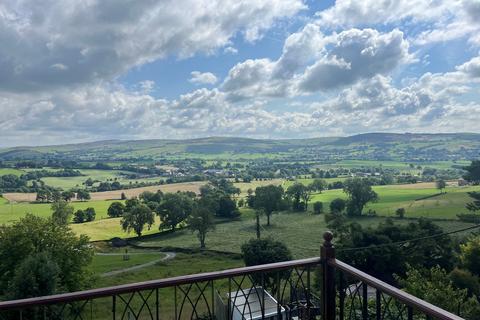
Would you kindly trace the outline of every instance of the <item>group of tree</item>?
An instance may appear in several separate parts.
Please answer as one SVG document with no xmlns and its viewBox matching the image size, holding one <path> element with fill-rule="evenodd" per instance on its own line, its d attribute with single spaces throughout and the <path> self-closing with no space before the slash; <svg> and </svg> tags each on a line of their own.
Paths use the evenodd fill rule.
<svg viewBox="0 0 480 320">
<path fill-rule="evenodd" d="M 141 236 L 145 228 L 150 229 L 155 220 L 155 215 L 159 216 L 161 221 L 160 229 L 174 232 L 178 226 L 188 226 L 191 230 L 197 234 L 201 248 L 205 248 L 205 242 L 207 233 L 215 228 L 215 217 L 223 219 L 229 219 L 236 218 L 239 214 L 233 195 L 240 193 L 239 189 L 234 187 L 230 181 L 223 179 L 221 180 L 215 180 L 200 188 L 200 192 L 199 196 L 192 192 L 163 193 L 160 191 L 154 192 L 143 192 L 138 199 L 136 198 L 126 200 L 124 205 L 120 202 L 113 202 L 108 209 L 108 215 L 111 217 L 122 217 L 121 222 L 122 229 L 128 232 L 133 231 L 139 236 Z"/>
<path fill-rule="evenodd" d="M 43 218 L 29 214 L 26 216 L 13 224 L 0 226 L 0 296 L 4 299 L 16 299 L 27 298 L 64 292 L 69 292 L 85 288 L 88 284 L 90 279 L 86 268 L 90 263 L 94 252 L 89 244 L 89 238 L 83 235 L 78 236 L 68 228 L 66 224 L 53 218 Z M 24 313 L 25 318 L 30 316 Z"/>
<path fill-rule="evenodd" d="M 75 211 L 73 221 L 75 223 L 79 223 L 90 222 L 95 220 L 96 214 L 95 209 L 91 207 L 89 207 L 83 210 L 79 209 L 80 210 Z"/>
</svg>

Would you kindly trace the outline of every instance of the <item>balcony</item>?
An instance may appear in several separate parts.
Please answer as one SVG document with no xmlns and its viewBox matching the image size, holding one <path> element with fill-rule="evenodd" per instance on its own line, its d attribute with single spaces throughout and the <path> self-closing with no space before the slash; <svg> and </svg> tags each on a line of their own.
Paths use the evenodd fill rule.
<svg viewBox="0 0 480 320">
<path fill-rule="evenodd" d="M 326 320 L 343 319 L 444 319 L 458 320 L 462 318 L 415 297 L 375 278 L 335 258 L 335 250 L 332 244 L 332 233 L 326 232 L 319 257 L 177 277 L 35 298 L 0 302 L 0 319 L 193 319 L 244 320 L 269 319 L 273 320 L 288 319 L 322 319 Z"/>
</svg>

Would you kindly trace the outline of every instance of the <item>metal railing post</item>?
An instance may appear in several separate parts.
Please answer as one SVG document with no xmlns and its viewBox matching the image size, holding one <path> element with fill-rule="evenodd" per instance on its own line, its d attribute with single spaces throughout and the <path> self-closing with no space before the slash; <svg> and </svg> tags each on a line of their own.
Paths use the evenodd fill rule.
<svg viewBox="0 0 480 320">
<path fill-rule="evenodd" d="M 333 235 L 330 231 L 326 231 L 323 236 L 324 242 L 320 249 L 323 273 L 322 271 L 322 312 L 323 320 L 335 320 L 335 313 L 336 309 L 335 302 L 336 298 L 335 281 L 335 271 L 334 267 L 328 265 L 328 259 L 335 259 L 335 251 L 334 247 L 332 243 Z"/>
</svg>

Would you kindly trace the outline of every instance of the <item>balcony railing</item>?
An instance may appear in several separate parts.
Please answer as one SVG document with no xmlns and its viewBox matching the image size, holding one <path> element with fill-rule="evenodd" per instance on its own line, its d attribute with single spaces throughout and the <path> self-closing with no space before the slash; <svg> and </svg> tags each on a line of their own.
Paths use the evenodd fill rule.
<svg viewBox="0 0 480 320">
<path fill-rule="evenodd" d="M 0 302 L 0 319 L 216 319 L 220 320 L 265 319 L 323 319 L 327 320 L 342 319 L 463 319 L 455 315 L 404 292 L 342 262 L 335 259 L 335 252 L 332 242 L 332 234 L 328 232 L 324 236 L 325 241 L 321 248 L 320 257 L 190 275 L 97 289 L 19 300 Z"/>
</svg>

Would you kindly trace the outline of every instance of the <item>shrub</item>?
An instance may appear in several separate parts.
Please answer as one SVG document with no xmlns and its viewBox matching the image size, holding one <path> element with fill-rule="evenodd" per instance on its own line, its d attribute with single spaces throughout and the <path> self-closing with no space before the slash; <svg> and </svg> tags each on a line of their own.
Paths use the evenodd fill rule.
<svg viewBox="0 0 480 320">
<path fill-rule="evenodd" d="M 323 211 L 323 203 L 319 201 L 318 201 L 313 204 L 314 213 L 317 214 L 321 214 Z"/>
<path fill-rule="evenodd" d="M 405 208 L 400 208 L 396 209 L 395 213 L 397 217 L 403 219 L 405 215 L 406 211 Z"/>
</svg>

